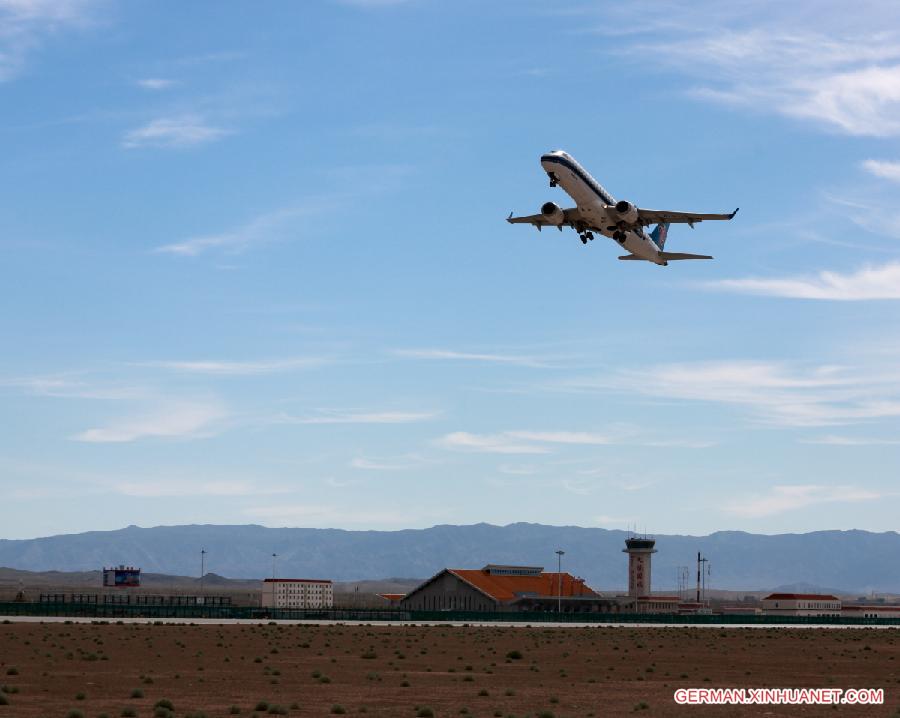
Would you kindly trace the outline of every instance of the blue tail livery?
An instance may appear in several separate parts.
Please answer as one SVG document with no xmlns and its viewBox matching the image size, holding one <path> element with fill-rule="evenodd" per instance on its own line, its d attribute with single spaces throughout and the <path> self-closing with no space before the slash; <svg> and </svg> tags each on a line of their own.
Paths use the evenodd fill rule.
<svg viewBox="0 0 900 718">
<path fill-rule="evenodd" d="M 662 222 L 656 226 L 654 230 L 651 232 L 650 237 L 657 246 L 660 251 L 664 250 L 664 248 L 670 223 L 666 222 Z"/>
</svg>

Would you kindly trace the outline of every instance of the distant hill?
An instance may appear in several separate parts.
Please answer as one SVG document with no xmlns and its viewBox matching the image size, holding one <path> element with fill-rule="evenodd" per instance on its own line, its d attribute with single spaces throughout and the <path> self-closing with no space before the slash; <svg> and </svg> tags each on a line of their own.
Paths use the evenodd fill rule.
<svg viewBox="0 0 900 718">
<path fill-rule="evenodd" d="M 204 525 L 137 527 L 24 540 L 0 540 L 0 566 L 36 571 L 95 571 L 106 565 L 124 563 L 141 567 L 144 572 L 198 576 L 201 548 L 206 548 L 206 570 L 234 578 L 259 578 L 272 574 L 272 553 L 278 553 L 276 568 L 278 576 L 328 578 L 338 581 L 355 581 L 393 576 L 428 577 L 444 567 L 479 567 L 487 563 L 540 565 L 555 569 L 557 547 L 565 550 L 563 569 L 585 578 L 590 585 L 603 591 L 625 588 L 627 558 L 622 552 L 627 532 L 596 528 L 562 527 L 523 523 L 500 526 L 481 524 L 460 526 L 442 525 L 426 529 L 391 531 L 350 531 L 334 529 L 270 528 L 254 525 Z M 717 532 L 708 536 L 656 535 L 658 553 L 653 556 L 653 590 L 673 589 L 677 566 L 688 566 L 693 580 L 698 550 L 710 559 L 711 573 L 707 584 L 715 589 L 757 590 L 784 585 L 836 586 L 846 593 L 900 592 L 900 533 L 876 533 L 854 530 L 766 536 L 733 531 Z"/>
</svg>

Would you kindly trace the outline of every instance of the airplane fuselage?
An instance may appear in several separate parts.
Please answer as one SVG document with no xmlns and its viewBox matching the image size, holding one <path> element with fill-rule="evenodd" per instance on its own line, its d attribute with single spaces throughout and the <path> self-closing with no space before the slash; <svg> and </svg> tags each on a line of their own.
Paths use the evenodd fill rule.
<svg viewBox="0 0 900 718">
<path fill-rule="evenodd" d="M 659 248 L 642 228 L 632 228 L 621 230 L 617 227 L 618 217 L 613 210 L 616 200 L 568 153 L 561 151 L 554 151 L 541 156 L 541 165 L 550 178 L 560 186 L 575 201 L 578 213 L 578 220 L 585 230 L 599 233 L 612 239 L 627 251 L 639 258 L 661 265 L 667 264 L 660 256 Z M 612 238 L 618 229 L 621 241 Z"/>
</svg>

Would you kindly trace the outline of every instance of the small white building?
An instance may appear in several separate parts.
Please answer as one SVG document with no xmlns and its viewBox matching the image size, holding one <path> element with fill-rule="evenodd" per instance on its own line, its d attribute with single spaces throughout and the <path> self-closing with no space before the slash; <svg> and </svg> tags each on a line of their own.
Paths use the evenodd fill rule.
<svg viewBox="0 0 900 718">
<path fill-rule="evenodd" d="M 843 606 L 841 612 L 843 616 L 847 617 L 870 618 L 900 618 L 900 605 L 880 604 L 874 605 L 853 605 Z"/>
<path fill-rule="evenodd" d="M 261 598 L 261 607 L 269 607 L 291 609 L 311 609 L 332 608 L 334 604 L 332 580 L 276 578 L 278 579 L 264 579 Z"/>
<path fill-rule="evenodd" d="M 762 599 L 762 610 L 765 615 L 800 616 L 841 616 L 841 599 L 829 594 L 774 593 Z"/>
</svg>

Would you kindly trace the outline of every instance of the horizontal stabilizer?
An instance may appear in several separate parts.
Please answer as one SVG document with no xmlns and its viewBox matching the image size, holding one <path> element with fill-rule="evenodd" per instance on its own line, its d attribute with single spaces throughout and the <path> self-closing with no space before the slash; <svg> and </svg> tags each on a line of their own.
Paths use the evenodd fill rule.
<svg viewBox="0 0 900 718">
<path fill-rule="evenodd" d="M 645 261 L 649 261 L 641 257 L 639 257 L 633 254 L 628 254 L 630 255 L 620 256 L 617 258 L 620 260 Z"/>
<path fill-rule="evenodd" d="M 685 260 L 702 260 L 713 259 L 713 257 L 708 255 L 702 255 L 683 253 L 659 252 L 659 258 L 666 261 Z"/>
</svg>

